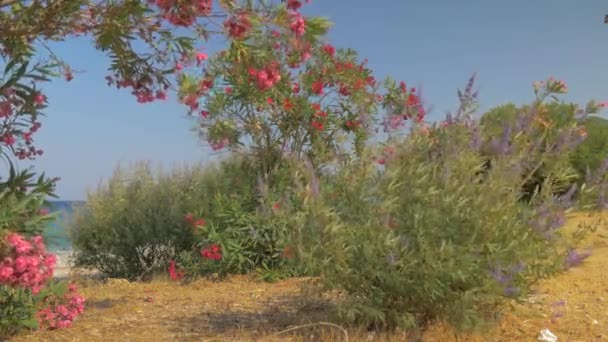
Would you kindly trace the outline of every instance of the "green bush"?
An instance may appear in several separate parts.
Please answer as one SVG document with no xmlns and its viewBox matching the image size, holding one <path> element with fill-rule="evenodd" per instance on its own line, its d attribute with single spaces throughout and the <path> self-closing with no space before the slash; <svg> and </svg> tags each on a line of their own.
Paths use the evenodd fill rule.
<svg viewBox="0 0 608 342">
<path fill-rule="evenodd" d="M 593 116 L 586 119 L 583 123 L 587 131 L 587 137 L 583 143 L 578 147 L 571 157 L 572 165 L 577 171 L 581 180 L 585 179 L 588 170 L 597 170 L 608 158 L 608 120 L 595 116 Z"/>
<path fill-rule="evenodd" d="M 170 261 L 175 259 L 190 277 L 211 273 L 245 273 L 259 268 L 268 272 L 285 263 L 281 256 L 287 239 L 286 228 L 273 213 L 270 193 L 263 194 L 260 190 L 261 185 L 255 166 L 243 157 L 232 157 L 216 165 L 176 169 L 168 173 L 159 172 L 155 174 L 147 164 L 139 165 L 129 172 L 118 169 L 108 183 L 89 195 L 86 206 L 75 210 L 74 226 L 71 232 L 75 251 L 75 265 L 95 268 L 115 277 L 125 277 L 131 279 L 145 279 L 165 271 Z M 200 252 L 213 244 L 220 246 L 222 250 L 222 260 L 205 260 Z M 192 223 L 200 219 L 204 220 L 204 226 L 197 226 Z M 266 188 L 280 189 L 280 186 L 267 185 Z M 192 219 L 188 220 L 185 215 L 191 215 Z"/>
<path fill-rule="evenodd" d="M 533 120 L 542 120 L 549 128 L 543 132 L 544 137 L 539 136 L 535 138 L 542 140 L 542 144 L 551 145 L 559 142 L 560 137 L 558 132 L 578 121 L 579 127 L 585 130 L 580 133 L 588 135 L 575 149 L 569 149 L 569 160 L 565 158 L 556 159 L 563 164 L 569 164 L 569 175 L 557 181 L 556 191 L 563 194 L 572 184 L 584 182 L 588 170 L 596 170 L 608 157 L 608 120 L 595 116 L 587 116 L 586 113 L 589 108 L 582 109 L 576 104 L 556 102 L 544 105 L 542 110 L 535 112 Z M 493 108 L 484 114 L 480 120 L 485 147 L 484 152 L 487 156 L 493 154 L 489 145 L 491 140 L 503 134 L 505 125 L 517 125 L 518 118 L 521 124 L 528 123 L 523 119 L 522 113 L 531 112 L 532 108 L 528 106 L 517 106 L 511 103 Z M 524 193 L 531 194 L 544 181 L 545 165 L 539 168 L 524 187 Z M 511 135 L 517 133 L 513 131 Z"/>
<path fill-rule="evenodd" d="M 123 277 L 131 279 L 144 279 L 164 271 L 169 261 L 184 251 L 192 249 L 195 239 L 194 229 L 184 219 L 185 214 L 197 211 L 212 212 L 214 198 L 219 194 L 235 196 L 250 188 L 252 176 L 247 173 L 245 164 L 241 160 L 233 159 L 222 162 L 219 166 L 201 166 L 178 168 L 166 173 L 160 171 L 154 172 L 148 164 L 139 164 L 129 172 L 118 168 L 107 184 L 101 185 L 97 191 L 89 194 L 86 207 L 76 208 L 73 227 L 71 232 L 75 253 L 75 264 L 79 266 L 95 268 L 114 277 Z"/>
<path fill-rule="evenodd" d="M 342 300 L 338 311 L 342 318 L 376 327 L 415 327 L 437 319 L 446 319 L 459 328 L 472 328 L 492 317 L 504 298 L 525 295 L 536 281 L 563 270 L 568 250 L 575 246 L 576 239 L 561 234 L 559 228 L 565 221 L 565 211 L 573 206 L 573 189 L 560 197 L 554 196 L 556 180 L 564 176 L 563 163 L 544 161 L 559 158 L 560 150 L 547 145 L 535 146 L 535 137 L 546 128 L 535 124 L 525 125 L 501 141 L 500 152 L 491 157 L 492 167 L 484 170 L 488 157 L 481 151 L 478 122 L 459 117 L 439 127 L 418 131 L 384 148 L 382 165 L 375 165 L 370 157 L 337 165 L 335 173 L 321 177 L 305 175 L 312 186 L 297 189 L 300 199 L 292 204 L 297 210 L 285 213 L 300 248 L 299 259 L 320 273 L 325 289 L 338 291 Z M 521 187 L 527 181 L 526 170 L 530 176 L 542 164 L 545 168 L 545 177 L 541 186 L 531 196 L 529 205 L 522 201 Z M 559 135 L 570 136 L 578 131 L 576 126 L 555 131 Z M 503 127 L 508 133 L 513 128 Z M 581 228 L 577 238 L 585 231 Z"/>
<path fill-rule="evenodd" d="M 197 228 L 195 250 L 184 251 L 177 260 L 179 264 L 190 278 L 215 273 L 220 275 L 248 273 L 252 271 L 258 271 L 264 280 L 272 280 L 291 275 L 306 273 L 304 269 L 299 269 L 285 253 L 289 237 L 288 227 L 282 215 L 284 200 L 288 195 L 287 181 L 291 177 L 287 175 L 290 171 L 287 164 L 273 171 L 271 179 L 255 176 L 256 165 L 252 163 L 243 172 L 248 174 L 241 179 L 248 179 L 247 185 L 238 188 L 237 192 L 219 191 L 214 193 L 206 199 L 209 205 L 195 212 L 192 221 L 203 218 L 204 226 Z M 215 245 L 221 249 L 221 259 L 204 258 L 203 251 Z"/>
</svg>

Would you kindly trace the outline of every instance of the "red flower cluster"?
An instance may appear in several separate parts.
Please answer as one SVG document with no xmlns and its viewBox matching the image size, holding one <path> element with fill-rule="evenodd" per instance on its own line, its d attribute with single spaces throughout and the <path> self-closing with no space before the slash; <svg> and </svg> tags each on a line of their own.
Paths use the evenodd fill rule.
<svg viewBox="0 0 608 342">
<path fill-rule="evenodd" d="M 251 27 L 251 23 L 247 14 L 243 13 L 230 18 L 225 21 L 224 24 L 225 29 L 227 30 L 230 37 L 234 39 L 243 39 Z"/>
<path fill-rule="evenodd" d="M 214 83 L 213 79 L 204 79 L 199 82 L 198 86 L 199 86 L 198 90 L 193 93 L 184 96 L 179 100 L 185 104 L 189 106 L 191 110 L 196 110 L 199 106 L 199 98 L 203 95 L 213 87 Z"/>
<path fill-rule="evenodd" d="M 188 213 L 184 216 L 184 220 L 188 223 L 193 225 L 193 227 L 198 228 L 202 228 L 205 224 L 205 220 L 202 218 L 195 220 L 194 216 L 192 213 Z"/>
<path fill-rule="evenodd" d="M 193 24 L 197 17 L 210 15 L 212 10 L 212 0 L 156 0 L 155 3 L 163 12 L 163 17 L 174 25 L 187 27 Z"/>
<path fill-rule="evenodd" d="M 325 127 L 324 126 L 323 122 L 327 117 L 327 112 L 321 110 L 320 104 L 316 103 L 311 105 L 313 106 L 312 107 L 315 111 L 314 117 L 311 123 L 312 127 L 316 129 L 318 131 L 323 131 Z"/>
<path fill-rule="evenodd" d="M 345 124 L 348 129 L 351 130 L 355 130 L 359 128 L 361 124 L 362 123 L 358 120 L 347 120 Z"/>
<path fill-rule="evenodd" d="M 51 302 L 48 307 L 39 311 L 38 314 L 39 328 L 52 330 L 71 327 L 73 320 L 84 311 L 85 305 L 85 298 L 77 294 L 77 287 L 73 283 L 68 285 L 69 292 L 64 295 L 62 303 L 60 303 L 58 298 L 47 298 L 46 302 Z"/>
<path fill-rule="evenodd" d="M 177 281 L 183 278 L 185 271 L 182 270 L 178 271 L 176 269 L 176 264 L 174 260 L 171 260 L 169 265 L 168 270 L 169 275 L 172 280 Z"/>
<path fill-rule="evenodd" d="M 203 258 L 210 260 L 221 260 L 222 256 L 222 251 L 220 246 L 213 244 L 209 247 L 211 248 L 203 249 L 201 250 L 201 254 Z"/>
<path fill-rule="evenodd" d="M 302 7 L 302 5 L 301 1 L 297 0 L 287 0 L 287 8 L 292 10 L 296 11 Z"/>
<path fill-rule="evenodd" d="M 416 88 L 410 88 L 408 93 L 407 85 L 403 82 L 400 82 L 398 91 L 396 95 L 395 99 L 391 100 L 390 106 L 394 108 L 394 114 L 388 119 L 386 124 L 389 128 L 394 129 L 402 126 L 403 124 L 402 120 L 412 119 L 414 117 L 419 122 L 423 120 L 426 114 L 420 98 L 416 93 Z"/>
<path fill-rule="evenodd" d="M 313 120 L 311 123 L 312 127 L 316 129 L 318 131 L 323 131 L 324 129 L 324 124 L 316 120 Z"/>
<path fill-rule="evenodd" d="M 53 274 L 56 261 L 55 255 L 47 253 L 41 236 L 36 236 L 29 241 L 17 233 L 12 233 L 6 236 L 6 242 L 9 248 L 9 253 L 0 263 L 0 284 L 16 287 L 28 288 L 36 295 L 46 282 Z"/>
<path fill-rule="evenodd" d="M 314 94 L 318 95 L 322 95 L 323 93 L 324 84 L 323 80 L 319 79 L 318 79 L 311 84 L 311 89 Z"/>
<path fill-rule="evenodd" d="M 216 141 L 210 142 L 211 147 L 213 151 L 221 150 L 222 149 L 227 146 L 230 142 L 231 141 L 227 138 L 223 138 Z"/>
<path fill-rule="evenodd" d="M 259 70 L 252 68 L 249 69 L 248 72 L 251 78 L 255 83 L 259 90 L 264 91 L 268 90 L 271 88 L 281 80 L 281 75 L 277 63 L 273 62 L 263 69 Z"/>
<path fill-rule="evenodd" d="M 303 17 L 300 13 L 295 12 L 293 13 L 292 14 L 292 20 L 290 24 L 290 28 L 293 33 L 297 36 L 302 36 L 305 32 L 306 25 L 305 21 Z"/>
<path fill-rule="evenodd" d="M 294 104 L 288 99 L 290 98 L 286 98 L 283 103 L 283 109 L 286 111 L 290 111 L 294 108 Z"/>
<path fill-rule="evenodd" d="M 323 46 L 323 51 L 329 55 L 329 56 L 333 57 L 335 54 L 335 49 L 332 45 L 328 44 L 327 44 Z"/>
</svg>

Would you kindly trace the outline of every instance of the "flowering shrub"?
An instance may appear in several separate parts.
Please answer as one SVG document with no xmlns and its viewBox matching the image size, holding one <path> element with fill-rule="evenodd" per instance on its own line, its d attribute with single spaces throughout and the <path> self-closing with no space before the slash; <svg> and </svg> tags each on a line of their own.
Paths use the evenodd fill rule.
<svg viewBox="0 0 608 342">
<path fill-rule="evenodd" d="M 402 82 L 399 86 L 389 80 L 383 92 L 365 61 L 360 61 L 356 53 L 348 49 L 337 49 L 323 39 L 330 25 L 322 18 L 305 18 L 299 11 L 302 3 L 297 1 L 278 6 L 232 4 L 239 13 L 230 17 L 223 23 L 232 41 L 230 47 L 209 58 L 202 75 L 185 70 L 178 76 L 180 84 L 179 97 L 199 124 L 201 136 L 208 141 L 214 150 L 229 148 L 233 150 L 244 150 L 256 158 L 260 175 L 272 174 L 280 164 L 285 152 L 313 159 L 315 165 L 320 164 L 337 151 L 361 152 L 378 118 L 377 114 L 380 107 L 386 108 L 392 129 L 398 128 L 406 119 L 423 120 L 425 113 L 416 90 Z"/>
<path fill-rule="evenodd" d="M 55 255 L 46 252 L 42 237 L 38 235 L 28 241 L 24 237 L 17 233 L 10 233 L 5 238 L 7 246 L 2 249 L 8 249 L 8 253 L 1 253 L 4 258 L 0 264 L 0 285 L 15 287 L 30 288 L 33 294 L 37 294 L 45 283 L 52 277 L 55 265 L 56 259 Z"/>
<path fill-rule="evenodd" d="M 527 111 L 519 113 L 516 122 L 526 122 L 518 126 L 504 126 L 490 158 L 491 167 L 486 167 L 488 155 L 484 152 L 479 123 L 470 117 L 475 98 L 471 84 L 461 96 L 462 106 L 456 114 L 433 126 L 417 125 L 405 139 L 389 139 L 387 145 L 372 149 L 360 159 L 340 161 L 330 172 L 320 175 L 301 166 L 298 179 L 304 179 L 283 215 L 290 225 L 300 260 L 319 272 L 326 289 L 339 291 L 342 299 L 339 311 L 342 318 L 376 327 L 415 327 L 437 319 L 447 319 L 460 328 L 471 328 L 491 316 L 503 299 L 525 295 L 535 281 L 558 272 L 582 259 L 584 255 L 575 251 L 577 238 L 593 225 L 581 228 L 573 237 L 563 235 L 559 228 L 565 223 L 565 212 L 573 208 L 591 205 L 598 208 L 597 191 L 600 183 L 591 184 L 579 190 L 573 188 L 561 195 L 555 195 L 555 184 L 563 172 L 563 164 L 546 162 L 575 148 L 576 144 L 541 144 L 547 128 L 541 123 L 543 99 L 565 91 L 563 83 L 551 80 L 538 93 L 538 99 Z M 545 167 L 545 179 L 526 205 L 522 200 L 521 186 L 542 162 Z M 553 132 L 559 137 L 580 140 L 577 122 Z"/>
<path fill-rule="evenodd" d="M 191 278 L 200 275 L 207 275 L 212 273 L 225 274 L 246 273 L 257 270 L 263 273 L 267 272 L 288 273 L 293 271 L 288 262 L 282 255 L 288 240 L 288 227 L 280 216 L 275 215 L 272 211 L 265 211 L 260 207 L 252 209 L 243 208 L 241 199 L 229 198 L 218 193 L 214 200 L 214 211 L 210 212 L 205 225 L 197 229 L 196 251 L 182 254 L 179 262 L 187 269 L 187 273 Z"/>
<path fill-rule="evenodd" d="M 208 248 L 202 249 L 201 251 L 201 255 L 204 259 L 211 260 L 221 260 L 222 258 L 222 251 L 221 247 L 215 244 L 213 244 Z"/>
<path fill-rule="evenodd" d="M 202 241 L 196 237 L 211 230 L 223 234 L 238 226 L 234 223 L 241 217 L 255 213 L 257 202 L 254 195 L 255 177 L 247 161 L 240 158 L 230 158 L 216 165 L 200 166 L 155 173 L 149 166 L 140 165 L 127 172 L 118 169 L 112 178 L 95 192 L 89 194 L 86 206 L 75 210 L 74 224 L 71 230 L 76 265 L 95 268 L 114 277 L 125 277 L 131 279 L 148 279 L 155 274 L 164 273 L 172 260 L 181 263 L 178 257 L 182 252 L 191 252 L 194 244 Z M 232 248 L 225 245 L 223 239 L 208 240 L 194 251 L 198 259 L 202 259 L 201 250 L 215 244 L 222 245 L 224 254 L 232 252 Z M 210 257 L 216 260 L 219 250 L 210 249 Z M 245 240 L 237 240 L 234 244 L 240 244 Z M 175 267 L 175 278 L 179 272 Z"/>
<path fill-rule="evenodd" d="M 53 216 L 39 210 L 43 202 L 45 187 L 38 187 L 28 192 L 16 191 L 10 191 L 11 187 L 24 179 L 28 181 L 31 174 L 26 172 L 19 175 L 14 175 L 4 184 L 5 188 L 0 193 L 0 339 L 18 332 L 23 329 L 34 329 L 38 327 L 35 317 L 36 309 L 35 295 L 40 293 L 47 281 L 52 275 L 55 264 L 55 256 L 47 252 L 42 238 L 38 234 Z"/>
<path fill-rule="evenodd" d="M 176 268 L 176 264 L 174 260 L 170 260 L 169 266 L 168 269 L 168 273 L 171 279 L 172 280 L 177 281 L 183 278 L 183 277 L 185 273 L 183 270 L 177 271 Z"/>
<path fill-rule="evenodd" d="M 70 327 L 77 316 L 84 312 L 85 304 L 85 299 L 77 293 L 77 287 L 75 283 L 58 282 L 60 283 L 50 284 L 41 295 L 36 298 L 39 309 L 37 313 L 39 329 L 45 329 L 50 330 Z"/>
<path fill-rule="evenodd" d="M 536 140 L 537 148 L 552 147 L 557 153 L 551 154 L 552 158 L 547 158 L 524 185 L 523 191 L 527 194 L 527 198 L 542 184 L 545 177 L 546 169 L 555 168 L 546 164 L 550 163 L 555 164 L 559 163 L 564 172 L 561 178 L 555 180 L 554 189 L 564 195 L 573 184 L 585 182 L 588 170 L 596 170 L 608 155 L 608 150 L 604 151 L 608 145 L 604 144 L 606 138 L 604 132 L 607 126 L 604 119 L 590 115 L 603 107 L 593 102 L 584 109 L 575 104 L 554 102 L 544 104 L 538 110 L 537 118 L 528 117 L 520 114 L 531 110 L 529 106 L 519 108 L 512 104 L 503 105 L 495 108 L 484 114 L 481 119 L 481 133 L 484 146 L 484 153 L 489 156 L 501 152 L 501 145 L 500 140 L 506 138 L 501 136 L 507 134 L 511 138 L 518 133 L 518 128 L 532 121 L 541 124 L 545 129 L 536 131 L 532 138 Z M 508 127 L 512 127 L 509 132 L 504 131 Z M 522 145 L 508 148 L 518 148 Z M 570 129 L 574 124 L 575 130 Z"/>
<path fill-rule="evenodd" d="M 17 173 L 11 168 L 8 179 L 0 184 L 0 339 L 18 332 L 23 329 L 37 329 L 34 293 L 38 293 L 52 275 L 55 259 L 53 255 L 45 251 L 45 247 L 40 234 L 43 228 L 54 216 L 40 210 L 47 195 L 51 194 L 54 183 L 41 177 L 36 181 L 31 179 L 35 176 L 28 170 Z"/>
<path fill-rule="evenodd" d="M 0 184 L 0 196 L 10 191 L 11 201 L 18 202 L 29 195 L 41 199 L 52 192 L 55 180 L 42 177 L 32 186 L 27 182 L 34 174 L 14 172 L 11 158 L 31 159 L 44 152 L 34 145 L 33 135 L 42 127 L 38 119 L 49 100 L 38 87 L 49 79 L 61 75 L 67 82 L 75 77 L 71 67 L 59 59 L 44 43 L 63 40 L 72 36 L 90 36 L 98 49 L 111 58 L 110 74 L 106 78 L 108 85 L 130 89 L 140 104 L 166 99 L 172 75 L 177 74 L 180 80 L 180 98 L 192 109 L 196 109 L 200 98 L 206 96 L 222 78 L 235 87 L 225 87 L 225 94 L 238 96 L 227 103 L 230 107 L 242 103 L 255 103 L 242 92 L 253 79 L 255 88 L 251 96 L 264 99 L 264 111 L 277 103 L 286 111 L 301 112 L 305 115 L 297 119 L 297 125 L 289 125 L 290 119 L 270 125 L 251 120 L 252 110 L 241 124 L 243 134 L 234 130 L 231 120 L 218 121 L 209 133 L 213 149 L 236 144 L 238 135 L 250 135 L 263 172 L 270 172 L 280 158 L 270 136 L 281 130 L 295 151 L 320 155 L 332 148 L 334 128 L 342 125 L 355 134 L 356 145 L 360 151 L 365 132 L 361 130 L 360 114 L 377 105 L 382 100 L 369 90 L 376 83 L 363 64 L 355 63 L 353 53 L 349 51 L 336 52 L 333 47 L 322 43 L 320 38 L 329 27 L 328 22 L 319 18 L 306 18 L 299 12 L 302 2 L 294 0 L 275 5 L 264 1 L 182 1 L 162 0 L 142 2 L 122 1 L 87 2 L 80 0 L 70 0 L 49 6 L 20 0 L 0 3 L 0 55 L 4 68 L 0 86 L 0 153 L 11 164 L 9 181 Z M 77 251 L 77 264 L 97 267 L 115 276 L 142 277 L 161 267 L 186 244 L 191 234 L 184 230 L 177 234 L 176 213 L 201 209 L 174 206 L 166 208 L 151 199 L 139 207 L 153 210 L 128 212 L 123 200 L 111 205 L 114 222 L 95 204 L 81 215 L 81 223 L 75 231 Z M 195 66 L 198 71 L 209 56 L 193 45 L 198 40 L 205 41 L 216 35 L 229 38 L 230 47 L 202 69 L 209 73 L 199 80 L 184 75 L 187 68 Z M 1 230 L 22 231 L 30 228 L 19 223 L 35 216 L 22 211 L 3 223 Z M 316 68 L 303 67 L 307 74 L 298 76 L 302 87 L 286 73 L 286 64 L 295 72 L 308 59 L 318 64 Z M 210 99 L 208 109 L 200 112 L 201 117 L 216 118 L 222 103 Z M 140 199 L 139 182 L 125 187 L 129 203 Z M 299 92 L 318 97 L 315 102 L 279 95 Z M 322 100 L 339 88 L 339 95 L 351 99 L 329 103 Z M 230 248 L 222 246 L 222 262 L 230 262 Z M 218 259 L 219 247 L 209 247 L 211 252 L 206 254 L 213 260 Z M 9 270 L 10 265 L 4 265 L 3 273 L 10 281 Z M 271 52 L 280 49 L 281 55 L 264 54 L 257 51 Z M 180 37 L 174 35 L 176 26 L 185 35 Z M 109 189 L 107 197 L 115 200 L 113 189 Z M 27 209 L 37 213 L 38 208 L 31 204 Z M 146 229 L 134 230 L 142 221 Z M 144 237 L 155 237 L 150 243 L 144 242 Z M 0 207 L 12 208 L 2 201 Z M 260 92 L 277 93 L 273 97 Z M 121 232 L 115 227 L 129 227 Z M 280 240 L 274 235 L 269 241 Z M 65 325 L 61 319 L 55 325 Z M 216 23 L 220 17 L 224 24 Z M 35 65 L 33 59 L 42 60 Z M 102 223 L 113 223 L 102 227 Z"/>
</svg>

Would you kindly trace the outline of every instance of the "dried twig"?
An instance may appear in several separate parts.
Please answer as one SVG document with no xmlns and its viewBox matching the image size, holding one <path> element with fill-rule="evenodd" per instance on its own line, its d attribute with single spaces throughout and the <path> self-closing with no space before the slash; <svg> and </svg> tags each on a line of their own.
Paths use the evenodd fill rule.
<svg viewBox="0 0 608 342">
<path fill-rule="evenodd" d="M 338 325 L 332 323 L 322 322 L 316 322 L 318 323 L 307 324 L 290 328 L 276 333 L 267 337 L 268 339 L 282 334 L 285 333 L 296 330 L 315 326 L 326 326 L 338 329 L 339 330 L 344 334 L 344 340 L 345 342 L 349 342 L 348 332 L 342 327 Z"/>
</svg>

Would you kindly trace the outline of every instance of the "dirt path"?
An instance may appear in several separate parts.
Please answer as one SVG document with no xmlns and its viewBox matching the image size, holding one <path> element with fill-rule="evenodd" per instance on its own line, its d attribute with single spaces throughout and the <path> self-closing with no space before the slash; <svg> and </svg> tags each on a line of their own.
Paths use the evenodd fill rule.
<svg viewBox="0 0 608 342">
<path fill-rule="evenodd" d="M 86 287 L 81 290 L 88 300 L 87 310 L 72 328 L 58 331 L 42 332 L 16 337 L 14 341 L 250 341 L 321 341 L 344 341 L 339 330 L 332 328 L 306 329 L 306 333 L 295 336 L 286 334 L 268 339 L 274 333 L 294 326 L 326 319 L 327 303 L 304 301 L 299 287 L 307 280 L 301 279 L 290 279 L 271 284 L 244 277 L 234 277 L 227 281 L 217 282 L 202 280 L 182 287 L 165 280 L 146 284 L 112 280 L 106 284 Z M 535 341 L 540 330 L 546 328 L 558 336 L 559 341 L 608 341 L 608 227 L 602 226 L 586 243 L 594 246 L 594 253 L 582 265 L 539 285 L 539 294 L 523 304 L 514 304 L 494 332 L 485 336 L 461 336 L 457 338 L 451 329 L 440 324 L 431 327 L 423 336 L 423 341 Z M 379 336 L 350 331 L 350 341 L 405 341 L 403 335 Z M 578 216 L 568 222 L 572 227 L 585 218 Z"/>
</svg>

